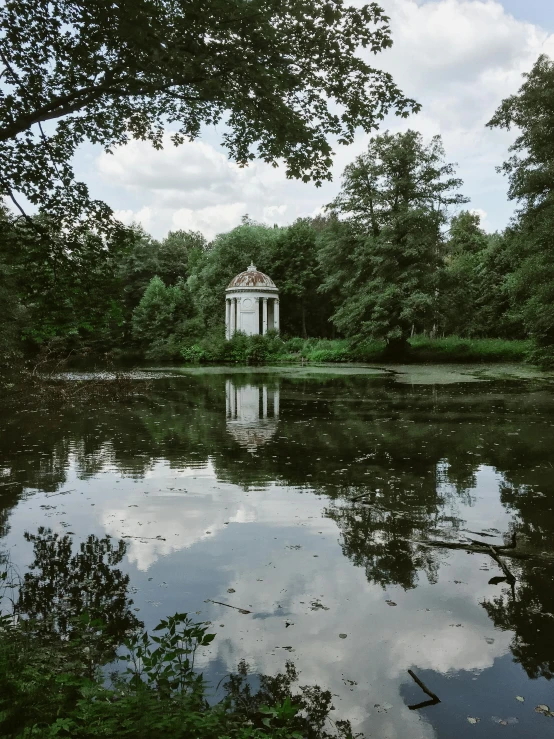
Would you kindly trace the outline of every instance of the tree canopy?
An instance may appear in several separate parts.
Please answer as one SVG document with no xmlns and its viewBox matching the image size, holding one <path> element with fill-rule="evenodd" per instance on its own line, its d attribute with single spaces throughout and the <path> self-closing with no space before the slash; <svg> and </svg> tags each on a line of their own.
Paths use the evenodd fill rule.
<svg viewBox="0 0 554 739">
<path fill-rule="evenodd" d="M 518 201 L 520 207 L 508 232 L 515 267 L 510 282 L 512 293 L 520 308 L 521 316 L 526 329 L 536 344 L 535 358 L 541 362 L 551 364 L 554 360 L 554 247 L 552 236 L 554 229 L 554 62 L 542 54 L 529 73 L 524 75 L 524 83 L 518 92 L 504 100 L 489 123 L 489 127 L 518 128 L 518 134 L 511 148 L 512 155 L 499 169 L 507 175 L 509 182 L 508 197 Z"/>
<path fill-rule="evenodd" d="M 465 202 L 465 198 L 456 192 L 462 181 L 454 176 L 454 165 L 444 162 L 444 151 L 440 137 L 436 135 L 426 146 L 421 135 L 413 130 L 394 135 L 387 133 L 371 139 L 368 150 L 345 169 L 341 192 L 330 207 L 344 219 L 344 225 L 337 226 L 341 235 L 338 248 L 332 239 L 322 254 L 323 271 L 326 276 L 321 289 L 339 292 L 340 305 L 331 319 L 344 334 L 387 339 L 388 345 L 403 348 L 414 326 L 433 324 L 438 285 L 437 280 L 442 244 L 441 227 L 446 221 L 448 207 Z"/>
<path fill-rule="evenodd" d="M 378 53 L 392 44 L 388 18 L 375 2 L 358 8 L 341 0 L 176 0 L 59 0 L 53 4 L 36 0 L 6 0 L 0 9 L 0 193 L 15 199 L 18 193 L 67 224 L 80 220 L 107 225 L 112 211 L 103 203 L 90 200 L 86 185 L 75 182 L 71 157 L 85 140 L 111 150 L 135 137 L 161 148 L 164 129 L 170 126 L 174 145 L 200 136 L 202 126 L 224 122 L 222 141 L 231 159 L 244 166 L 256 157 L 276 166 L 284 160 L 287 176 L 320 182 L 329 178 L 332 151 L 329 136 L 348 144 L 358 127 L 371 132 L 389 110 L 405 117 L 420 106 L 402 94 L 390 75 L 367 63 L 365 53 Z"/>
</svg>

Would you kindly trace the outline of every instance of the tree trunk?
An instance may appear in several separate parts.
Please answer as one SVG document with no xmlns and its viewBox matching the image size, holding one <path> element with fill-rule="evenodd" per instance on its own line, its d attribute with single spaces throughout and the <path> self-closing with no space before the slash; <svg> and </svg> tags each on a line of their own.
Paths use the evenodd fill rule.
<svg viewBox="0 0 554 739">
<path fill-rule="evenodd" d="M 301 304 L 302 326 L 302 336 L 305 340 L 307 338 L 306 323 L 305 307 L 304 298 L 302 298 L 301 300 Z"/>
</svg>

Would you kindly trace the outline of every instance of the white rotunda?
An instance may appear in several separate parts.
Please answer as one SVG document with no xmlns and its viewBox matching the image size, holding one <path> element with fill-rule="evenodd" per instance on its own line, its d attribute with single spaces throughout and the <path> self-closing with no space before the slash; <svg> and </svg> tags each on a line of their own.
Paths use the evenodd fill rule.
<svg viewBox="0 0 554 739">
<path fill-rule="evenodd" d="M 226 290 L 226 338 L 230 339 L 238 330 L 248 335 L 266 334 L 268 330 L 279 330 L 279 300 L 278 289 L 272 280 L 265 274 L 257 270 L 252 263 L 247 270 L 237 275 L 230 283 Z"/>
<path fill-rule="evenodd" d="M 226 381 L 226 426 L 228 431 L 239 444 L 250 452 L 255 453 L 258 448 L 271 440 L 277 431 L 279 416 L 279 387 L 266 384 L 259 385 L 247 384 L 242 385 L 236 380 L 231 378 Z"/>
</svg>

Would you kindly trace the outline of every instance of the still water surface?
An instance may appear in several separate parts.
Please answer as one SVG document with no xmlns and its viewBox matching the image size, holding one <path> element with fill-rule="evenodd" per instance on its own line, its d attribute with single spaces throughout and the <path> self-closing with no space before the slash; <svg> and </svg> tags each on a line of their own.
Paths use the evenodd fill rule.
<svg viewBox="0 0 554 739">
<path fill-rule="evenodd" d="M 368 738 L 553 737 L 554 719 L 534 711 L 539 703 L 554 709 L 554 569 L 547 556 L 554 553 L 554 379 L 512 368 L 316 368 L 154 370 L 143 375 L 154 378 L 143 392 L 121 401 L 94 400 L 88 407 L 28 408 L 2 418 L 0 448 L 0 533 L 15 565 L 23 572 L 33 559 L 33 547 L 23 536 L 44 526 L 73 539 L 74 547 L 89 536 L 124 538 L 128 550 L 119 568 L 128 575 L 134 613 L 148 628 L 177 610 L 211 622 L 218 637 L 202 656 L 201 667 L 214 685 L 244 657 L 256 672 L 274 674 L 292 659 L 301 672 L 301 684 L 316 683 L 334 692 L 336 718 L 348 718 Z M 479 540 L 500 546 L 516 533 L 518 549 L 534 555 L 528 560 L 504 559 L 517 583 L 497 582 L 504 574 L 490 555 L 425 546 L 425 540 Z M 410 668 L 442 701 L 416 710 L 408 708 L 429 699 L 407 673 Z"/>
</svg>

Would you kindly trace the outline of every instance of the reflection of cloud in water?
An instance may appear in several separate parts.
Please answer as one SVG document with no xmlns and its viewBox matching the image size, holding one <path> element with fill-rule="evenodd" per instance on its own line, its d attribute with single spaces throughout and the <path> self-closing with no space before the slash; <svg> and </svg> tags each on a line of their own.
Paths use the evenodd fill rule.
<svg viewBox="0 0 554 739">
<path fill-rule="evenodd" d="M 239 656 L 244 655 L 256 672 L 273 674 L 282 668 L 286 659 L 294 659 L 301 671 L 301 684 L 319 684 L 339 696 L 335 704 L 340 715 L 349 717 L 365 735 L 384 739 L 434 737 L 434 731 L 417 712 L 410 711 L 401 696 L 401 684 L 411 682 L 406 670 L 433 670 L 443 674 L 463 670 L 478 672 L 492 667 L 495 659 L 508 651 L 511 635 L 493 631 L 490 622 L 476 603 L 481 593 L 490 593 L 485 584 L 489 575 L 478 571 L 473 558 L 461 553 L 454 555 L 452 565 L 441 570 L 440 595 L 437 586 L 423 585 L 409 592 L 391 586 L 387 591 L 367 583 L 361 568 L 353 568 L 347 560 L 337 561 L 332 551 L 314 558 L 312 552 L 284 554 L 269 550 L 263 560 L 254 553 L 251 560 L 263 562 L 251 570 L 246 580 L 238 570 L 231 578 L 237 603 L 253 604 L 257 611 L 283 613 L 281 617 L 258 619 L 218 610 L 213 622 L 225 621 L 225 639 L 219 637 L 213 645 L 229 672 L 235 668 Z M 450 570 L 467 583 L 461 586 L 452 583 Z M 319 600 L 326 608 L 312 610 L 311 604 Z M 265 561 L 280 562 L 275 570 L 266 566 Z M 398 603 L 396 607 L 386 605 L 387 597 Z M 495 642 L 488 644 L 484 638 L 492 634 Z M 346 639 L 339 638 L 340 633 L 348 634 Z M 286 629 L 285 620 L 294 624 Z"/>
<path fill-rule="evenodd" d="M 146 478 L 151 492 L 132 491 L 115 506 L 107 502 L 102 514 L 102 522 L 107 533 L 115 537 L 127 536 L 128 557 L 141 571 L 146 571 L 160 558 L 190 547 L 199 542 L 212 538 L 225 529 L 227 524 L 239 523 L 243 524 L 252 523 L 282 526 L 295 525 L 306 516 L 313 515 L 314 501 L 319 512 L 322 504 L 310 495 L 298 495 L 294 490 L 272 486 L 246 492 L 236 485 L 219 481 L 211 463 L 204 470 L 188 469 L 178 472 L 170 469 L 163 463 L 158 463 Z M 319 529 L 337 531 L 334 523 L 326 519 L 319 521 Z M 172 488 L 167 488 L 168 478 L 172 479 Z"/>
<path fill-rule="evenodd" d="M 209 670 L 208 661 L 215 660 L 231 672 L 244 656 L 255 671 L 272 675 L 283 669 L 286 659 L 295 660 L 301 672 L 300 684 L 318 684 L 335 694 L 336 716 L 350 717 L 358 730 L 381 739 L 432 739 L 436 734 L 423 713 L 408 710 L 402 685 L 414 686 L 406 671 L 411 668 L 418 673 L 428 670 L 444 675 L 465 671 L 479 673 L 493 666 L 494 660 L 508 652 L 511 633 L 495 631 L 479 602 L 491 593 L 489 582 L 491 562 L 462 552 L 436 552 L 441 562 L 436 586 L 421 577 L 417 588 L 406 591 L 394 584 L 385 589 L 367 581 L 363 569 L 341 554 L 339 532 L 333 520 L 321 517 L 328 501 L 310 493 L 300 495 L 294 488 L 274 485 L 246 491 L 238 486 L 219 481 L 211 464 L 205 469 L 171 470 L 166 463 L 158 463 L 149 474 L 144 489 L 127 490 L 115 509 L 107 500 L 102 519 L 109 534 L 152 537 L 161 536 L 166 540 L 128 539 L 129 559 L 145 572 L 160 557 L 175 554 L 186 570 L 187 556 L 184 550 L 213 537 L 218 539 L 219 559 L 205 565 L 208 580 L 215 562 L 225 578 L 211 598 L 253 610 L 253 617 L 212 603 L 201 605 L 202 617 L 218 625 L 218 637 L 202 661 L 202 668 Z M 459 504 L 459 516 L 469 516 L 473 526 L 482 515 L 488 521 L 500 522 L 506 512 L 493 492 L 500 481 L 491 469 L 484 467 L 476 473 L 477 481 L 470 500 Z M 232 535 L 232 545 L 225 540 L 226 523 L 245 524 Z M 393 607 L 386 604 L 387 598 L 398 604 Z M 424 677 L 433 690 L 433 678 Z"/>
<path fill-rule="evenodd" d="M 256 385 L 249 384 L 241 385 L 229 378 L 226 382 L 226 423 L 228 431 L 240 445 L 253 452 L 260 446 L 268 442 L 274 435 L 277 429 L 279 410 L 279 388 L 268 388 L 268 384 Z"/>
<path fill-rule="evenodd" d="M 211 465 L 201 472 L 197 469 L 184 470 L 180 473 L 173 473 L 174 489 L 154 490 L 147 495 L 143 493 L 131 493 L 118 508 L 105 508 L 103 522 L 107 532 L 114 537 L 128 536 L 133 538 L 127 540 L 129 560 L 137 565 L 138 569 L 145 571 L 159 558 L 189 547 L 220 532 L 229 523 L 247 523 L 255 520 L 256 515 L 255 508 L 245 500 L 229 500 L 229 493 L 235 492 L 235 486 L 218 483 Z M 168 468 L 160 463 L 148 476 L 150 486 L 158 480 L 166 487 Z M 180 479 L 184 481 L 186 488 L 179 488 Z"/>
</svg>

